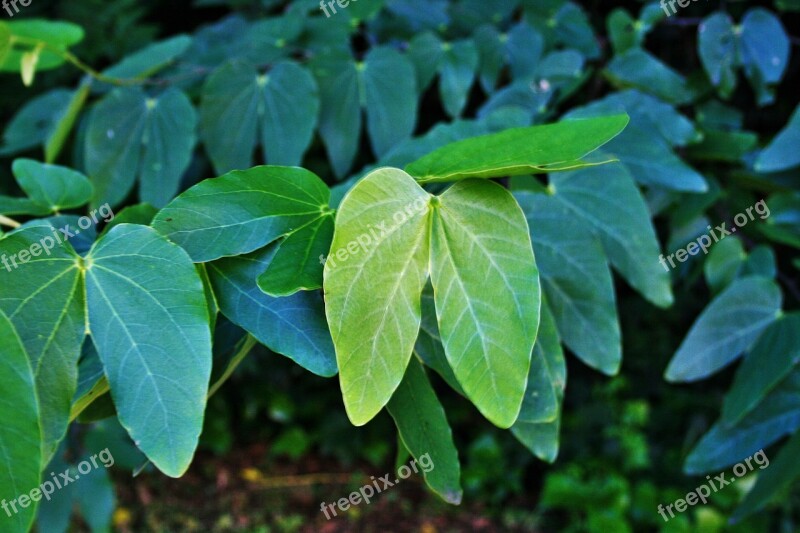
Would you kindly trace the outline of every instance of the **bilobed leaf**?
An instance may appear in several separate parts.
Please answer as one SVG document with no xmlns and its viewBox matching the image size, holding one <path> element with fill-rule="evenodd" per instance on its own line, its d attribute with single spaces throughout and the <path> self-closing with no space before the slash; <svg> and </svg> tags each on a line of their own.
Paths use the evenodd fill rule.
<svg viewBox="0 0 800 533">
<path fill-rule="evenodd" d="M 587 222 L 587 228 L 596 233 L 600 239 L 611 263 L 633 287 L 654 304 L 665 308 L 673 303 L 669 273 L 658 262 L 660 247 L 647 205 L 632 178 L 623 165 L 612 164 L 552 175 L 551 186 L 555 193 L 554 197 L 571 211 L 574 215 Z M 653 258 L 649 262 L 642 258 Z"/>
<path fill-rule="evenodd" d="M 737 522 L 765 507 L 770 501 L 789 487 L 800 475 L 800 463 L 797 459 L 800 454 L 800 432 L 793 435 L 781 449 L 778 455 L 766 465 L 770 468 L 758 465 L 765 470 L 759 473 L 755 484 L 747 493 L 744 499 L 731 516 L 731 521 Z"/>
<path fill-rule="evenodd" d="M 31 489 L 40 486 L 40 472 L 43 468 L 41 448 L 41 434 L 38 407 L 33 374 L 29 360 L 21 341 L 10 320 L 0 310 L 0 389 L 3 395 L 0 404 L 0 415 L 3 421 L 0 431 L 0 452 L 4 460 L 0 463 L 0 499 L 5 502 L 16 500 L 20 495 L 27 494 Z M 30 529 L 36 513 L 36 502 L 26 508 L 19 507 L 19 512 L 8 517 L 2 516 L 4 530 L 10 533 L 26 533 Z"/>
<path fill-rule="evenodd" d="M 736 281 L 712 301 L 694 324 L 670 363 L 665 375 L 667 380 L 688 382 L 703 379 L 729 364 L 749 348 L 767 326 L 776 320 L 780 311 L 782 298 L 780 288 L 771 279 L 760 277 L 749 277 Z"/>
<path fill-rule="evenodd" d="M 284 62 L 274 65 L 266 74 L 260 74 L 254 65 L 241 62 L 230 62 L 217 69 L 208 79 L 204 87 L 200 115 L 201 135 L 218 174 L 252 167 L 254 147 L 260 141 L 267 163 L 275 165 L 300 165 L 312 138 L 319 114 L 319 97 L 316 82 L 306 69 L 293 62 Z M 238 125 L 233 135 L 230 127 L 233 122 Z"/>
<path fill-rule="evenodd" d="M 414 349 L 415 353 L 424 364 L 438 373 L 448 384 L 454 390 L 463 396 L 466 396 L 456 377 L 447 359 L 440 335 L 435 307 L 435 302 L 432 285 L 430 281 L 423 292 L 421 301 L 422 317 L 420 332 Z"/>
<path fill-rule="evenodd" d="M 69 168 L 55 165 L 45 164 L 29 159 L 18 159 L 13 162 L 12 170 L 17 181 L 22 189 L 30 199 L 39 204 L 47 207 L 53 212 L 75 208 L 85 205 L 91 200 L 93 193 L 93 186 L 86 176 Z"/>
<path fill-rule="evenodd" d="M 337 372 L 334 348 L 326 322 L 322 298 L 314 292 L 304 292 L 281 298 L 274 298 L 261 291 L 256 283 L 258 275 L 268 269 L 275 256 L 276 250 L 274 245 L 245 256 L 221 259 L 207 265 L 208 274 L 221 312 L 231 321 L 247 331 L 271 350 L 291 359 L 304 368 L 318 375 L 326 377 L 334 376 Z"/>
<path fill-rule="evenodd" d="M 726 395 L 722 413 L 722 422 L 733 426 L 759 404 L 773 388 L 785 379 L 787 375 L 795 369 L 800 361 L 800 314 L 794 313 L 782 316 L 768 327 L 758 339 L 752 350 L 746 356 L 736 375 L 733 385 Z"/>
<path fill-rule="evenodd" d="M 205 262 L 228 256 L 240 255 L 254 251 L 321 217 L 328 210 L 329 190 L 319 177 L 309 171 L 294 167 L 261 166 L 244 171 L 234 171 L 220 177 L 203 181 L 180 195 L 158 213 L 153 222 L 153 227 L 186 250 L 195 262 Z"/>
<path fill-rule="evenodd" d="M 460 484 L 460 465 L 457 450 L 453 441 L 452 431 L 449 425 L 444 411 L 425 373 L 423 366 L 416 360 L 412 359 L 400 384 L 387 406 L 388 411 L 395 421 L 402 442 L 417 461 L 417 468 L 421 469 L 429 487 L 449 503 L 459 505 L 463 496 Z M 425 472 L 419 460 L 423 456 L 429 472 Z"/>
<path fill-rule="evenodd" d="M 126 198 L 138 178 L 140 182 L 140 198 L 157 207 L 165 205 L 178 191 L 180 180 L 190 161 L 195 142 L 196 114 L 188 97 L 178 89 L 171 88 L 154 98 L 149 98 L 140 88 L 115 89 L 93 108 L 87 128 L 85 151 L 86 171 L 95 186 L 95 205 L 106 203 L 116 206 Z"/>
<path fill-rule="evenodd" d="M 13 323 L 29 357 L 36 385 L 41 422 L 43 462 L 48 462 L 66 432 L 72 399 L 76 389 L 78 376 L 77 366 L 85 333 L 84 294 L 77 256 L 70 246 L 60 244 L 55 230 L 48 226 L 39 226 L 20 230 L 0 240 L 0 258 L 4 261 L 0 268 L 0 308 Z M 25 263 L 19 255 L 24 253 L 28 255 Z"/>
<path fill-rule="evenodd" d="M 490 178 L 543 173 L 588 165 L 581 159 L 618 135 L 628 123 L 628 115 L 622 114 L 596 118 L 564 121 L 550 125 L 508 129 L 502 132 L 459 141 L 439 149 L 407 166 L 406 171 L 422 183 L 454 181 L 471 178 Z"/>
<path fill-rule="evenodd" d="M 458 182 L 439 198 L 433 214 L 431 241 L 431 274 L 441 335 L 447 358 L 467 396 L 490 421 L 500 427 L 509 428 L 517 418 L 524 396 L 532 351 L 538 328 L 541 297 L 538 273 L 525 217 L 511 194 L 497 184 L 482 179 Z"/>
<path fill-rule="evenodd" d="M 278 245 L 275 256 L 266 271 L 258 277 L 258 286 L 267 294 L 275 297 L 288 296 L 302 290 L 310 290 L 323 288 L 323 264 L 324 256 L 330 248 L 334 231 L 334 212 L 321 213 L 319 217 L 286 236 Z"/>
<path fill-rule="evenodd" d="M 149 227 L 124 224 L 115 227 L 94 246 L 85 260 L 85 274 L 88 314 L 91 335 L 104 366 L 120 421 L 136 444 L 161 471 L 172 477 L 180 477 L 188 468 L 194 454 L 202 427 L 211 368 L 211 336 L 208 311 L 201 281 L 188 254 Z"/>
<path fill-rule="evenodd" d="M 444 54 L 444 49 L 442 41 L 432 32 L 416 34 L 410 41 L 407 56 L 411 61 L 415 68 L 418 90 L 423 93 L 428 87 L 438 72 L 440 68 Z"/>
<path fill-rule="evenodd" d="M 587 225 L 553 196 L 520 191 L 515 193 L 528 221 L 538 266 L 540 270 L 543 291 L 563 342 L 586 364 L 612 376 L 617 372 L 621 363 L 621 336 L 611 272 L 599 239 L 587 229 Z"/>
<path fill-rule="evenodd" d="M 353 424 L 360 426 L 372 419 L 387 403 L 403 378 L 417 338 L 421 322 L 420 297 L 428 277 L 430 227 L 430 196 L 409 175 L 398 169 L 383 168 L 370 173 L 347 194 L 339 208 L 331 251 L 324 269 L 324 287 L 327 317 L 336 350 L 343 396 L 348 415 Z"/>
<path fill-rule="evenodd" d="M 718 472 L 767 447 L 786 435 L 793 433 L 800 428 L 800 372 L 795 371 L 791 374 L 765 398 L 763 402 L 734 427 L 730 427 L 720 422 L 715 423 L 696 445 L 686 460 L 683 471 L 690 475 Z"/>
<path fill-rule="evenodd" d="M 566 363 L 554 317 L 543 300 L 540 326 L 533 352 L 531 364 L 525 396 L 517 423 L 535 423 L 540 424 L 554 421 L 559 417 L 561 399 L 563 395 L 566 383 Z"/>
</svg>

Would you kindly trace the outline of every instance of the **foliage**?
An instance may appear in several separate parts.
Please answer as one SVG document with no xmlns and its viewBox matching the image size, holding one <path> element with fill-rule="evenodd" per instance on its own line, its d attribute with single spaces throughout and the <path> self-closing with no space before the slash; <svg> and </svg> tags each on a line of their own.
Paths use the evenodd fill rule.
<svg viewBox="0 0 800 533">
<path fill-rule="evenodd" d="M 793 434 L 734 514 L 738 520 L 762 509 L 800 474 L 792 465 L 800 422 L 797 264 L 788 258 L 800 244 L 797 141 L 800 136 L 800 107 L 782 93 L 791 60 L 791 41 L 776 10 L 792 10 L 792 3 L 716 10 L 681 31 L 697 35 L 696 63 L 672 64 L 645 45 L 662 31 L 675 29 L 658 4 L 645 5 L 637 17 L 621 7 L 606 14 L 608 42 L 599 39 L 584 7 L 567 1 L 363 0 L 344 8 L 298 0 L 291 2 L 209 2 L 235 11 L 221 20 L 151 43 L 147 24 L 130 29 L 143 46 L 135 50 L 80 45 L 97 38 L 90 25 L 18 16 L 0 24 L 0 68 L 35 91 L 4 128 L 0 155 L 12 159 L 13 180 L 0 178 L 0 222 L 11 230 L 0 238 L 0 257 L 14 264 L 0 269 L 0 330 L 5 400 L 12 402 L 15 425 L 0 430 L 0 445 L 13 460 L 0 473 L 2 496 L 10 500 L 38 485 L 39 474 L 62 464 L 69 429 L 99 420 L 126 449 L 133 471 L 146 460 L 167 476 L 179 477 L 188 470 L 203 433 L 213 435 L 211 397 L 244 366 L 257 343 L 322 379 L 338 376 L 346 414 L 355 427 L 369 423 L 386 407 L 396 426 L 401 447 L 416 458 L 429 453 L 436 467 L 424 480 L 443 500 L 458 504 L 474 478 L 491 478 L 480 458 L 503 456 L 494 427 L 460 454 L 454 420 L 475 419 L 451 404 L 465 398 L 491 424 L 510 433 L 535 456 L 550 463 L 558 457 L 567 390 L 567 353 L 609 377 L 625 372 L 619 301 L 632 290 L 647 302 L 650 316 L 674 305 L 694 313 L 679 297 L 700 287 L 707 303 L 663 373 L 669 383 L 706 379 L 742 359 L 720 408 L 721 416 L 684 459 L 687 474 L 713 474 Z M 562 509 L 588 530 L 627 529 L 630 498 L 654 501 L 652 517 L 632 523 L 658 527 L 655 505 L 676 499 L 669 490 L 632 486 L 620 473 L 601 480 L 586 465 L 574 464 L 544 483 L 542 509 Z M 613 435 L 628 450 L 623 475 L 647 467 L 649 452 L 639 437 L 648 409 L 633 400 L 617 405 L 630 418 Z M 708 231 L 761 201 L 768 208 L 725 239 L 712 244 Z M 696 246 L 670 270 L 659 256 L 706 236 L 711 252 L 704 258 Z M 65 494 L 64 505 L 40 504 L 39 523 L 62 526 L 73 496 Z M 290 427 L 275 446 L 291 450 L 308 436 Z M 36 516 L 34 507 L 15 517 L 14 530 L 26 531 Z M 769 126 L 752 126 L 746 109 L 769 111 Z M 116 6 L 131 22 L 143 15 L 131 3 Z M 110 502 L 108 479 L 95 478 L 96 489 Z M 100 529 L 109 516 L 86 514 L 87 523 Z M 66 64 L 84 76 L 64 82 Z M 60 229 L 80 227 L 67 242 Z"/>
</svg>

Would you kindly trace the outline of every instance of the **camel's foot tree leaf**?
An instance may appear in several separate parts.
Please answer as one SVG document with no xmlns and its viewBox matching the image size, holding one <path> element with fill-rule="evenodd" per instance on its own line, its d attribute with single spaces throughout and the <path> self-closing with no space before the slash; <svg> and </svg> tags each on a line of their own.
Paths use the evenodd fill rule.
<svg viewBox="0 0 800 533">
<path fill-rule="evenodd" d="M 420 330 L 422 293 L 431 271 L 439 327 L 446 358 L 465 394 L 489 420 L 501 427 L 511 427 L 520 412 L 538 323 L 540 296 L 538 276 L 525 217 L 509 192 L 493 183 L 472 180 L 454 186 L 440 197 L 429 195 L 405 172 L 395 169 L 380 169 L 367 176 L 352 189 L 340 206 L 331 253 L 325 265 L 326 309 L 339 363 L 343 396 L 351 422 L 361 426 L 374 417 L 387 403 L 402 380 Z"/>
<path fill-rule="evenodd" d="M 121 223 L 103 235 L 82 258 L 69 243 L 62 242 L 57 231 L 43 220 L 0 239 L 0 254 L 13 268 L 4 269 L 0 307 L 17 330 L 28 357 L 38 404 L 37 410 L 41 432 L 38 461 L 47 465 L 70 423 L 90 403 L 85 396 L 94 390 L 99 398 L 108 385 L 119 419 L 137 445 L 161 471 L 176 478 L 184 473 L 192 460 L 201 433 L 211 364 L 211 338 L 208 309 L 200 277 L 187 253 L 148 227 Z M 87 333 L 97 350 L 102 370 L 78 383 L 78 361 Z"/>
</svg>

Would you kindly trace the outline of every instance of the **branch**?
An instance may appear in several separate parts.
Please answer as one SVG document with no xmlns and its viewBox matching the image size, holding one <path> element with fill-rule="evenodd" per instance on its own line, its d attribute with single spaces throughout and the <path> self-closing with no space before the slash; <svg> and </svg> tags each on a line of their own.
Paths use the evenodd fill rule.
<svg viewBox="0 0 800 533">
<path fill-rule="evenodd" d="M 0 215 L 0 225 L 2 225 L 13 228 L 15 229 L 20 227 L 21 225 L 20 223 L 12 219 L 2 215 Z"/>
</svg>

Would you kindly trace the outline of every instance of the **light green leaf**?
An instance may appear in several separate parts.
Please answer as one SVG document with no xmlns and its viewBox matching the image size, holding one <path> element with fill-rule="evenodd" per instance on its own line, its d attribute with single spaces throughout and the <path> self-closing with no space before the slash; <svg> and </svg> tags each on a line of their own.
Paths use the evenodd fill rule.
<svg viewBox="0 0 800 533">
<path fill-rule="evenodd" d="M 628 115 L 618 115 L 589 119 L 569 120 L 549 125 L 510 129 L 497 133 L 459 141 L 439 149 L 407 166 L 406 171 L 422 183 L 442 182 L 473 178 L 490 178 L 542 173 L 579 167 L 589 164 L 579 160 L 620 134 L 628 123 Z"/>
<path fill-rule="evenodd" d="M 456 377 L 447 359 L 440 335 L 435 307 L 435 301 L 432 286 L 429 282 L 426 286 L 421 298 L 422 318 L 420 332 L 414 349 L 415 353 L 424 364 L 438 373 L 448 384 L 452 388 L 460 394 L 466 396 Z"/>
<path fill-rule="evenodd" d="M 0 308 L 12 321 L 28 354 L 36 385 L 41 421 L 43 462 L 48 462 L 66 432 L 72 400 L 77 386 L 78 373 L 77 366 L 85 333 L 84 294 L 79 265 L 79 259 L 71 247 L 60 243 L 61 234 L 48 225 L 22 229 L 0 240 L 0 283 L 2 287 L 0 294 Z"/>
<path fill-rule="evenodd" d="M 21 341 L 10 320 L 0 310 L 0 388 L 4 397 L 0 403 L 0 416 L 3 421 L 0 431 L 0 451 L 4 459 L 0 465 L 0 499 L 4 502 L 13 501 L 40 485 L 40 472 L 43 468 L 41 448 L 41 430 L 39 424 L 39 415 L 33 375 L 29 360 Z M 2 516 L 4 531 L 11 533 L 26 533 L 30 529 L 36 513 L 36 502 L 26 508 L 18 507 L 19 512 L 8 517 Z"/>
<path fill-rule="evenodd" d="M 274 297 L 288 296 L 302 290 L 311 290 L 323 288 L 323 268 L 324 256 L 330 249 L 334 231 L 334 215 L 331 211 L 323 214 L 306 225 L 287 235 L 277 246 L 276 254 L 266 271 L 258 277 L 258 284 L 262 291 Z"/>
<path fill-rule="evenodd" d="M 36 66 L 37 70 L 48 70 L 64 64 L 65 60 L 60 54 L 42 49 L 41 45 L 45 44 L 61 50 L 65 50 L 83 39 L 85 33 L 81 27 L 68 22 L 39 19 L 20 19 L 7 22 L 6 25 L 11 32 L 15 43 L 23 46 L 9 51 L 6 55 L 4 62 L 0 63 L 0 71 L 11 72 L 19 72 L 23 56 L 27 53 L 26 50 L 39 49 L 40 53 Z"/>
<path fill-rule="evenodd" d="M 328 212 L 329 190 L 319 177 L 309 171 L 294 167 L 261 166 L 244 171 L 233 171 L 221 177 L 203 181 L 183 193 L 158 213 L 153 222 L 153 227 L 186 250 L 195 262 L 205 262 L 228 256 L 240 255 L 254 251 L 318 219 Z"/>
<path fill-rule="evenodd" d="M 303 292 L 280 298 L 274 298 L 262 292 L 256 284 L 256 279 L 274 260 L 276 250 L 274 245 L 245 256 L 221 259 L 207 265 L 208 274 L 221 312 L 231 321 L 249 332 L 260 342 L 276 353 L 286 356 L 307 370 L 323 377 L 331 377 L 337 373 L 335 353 L 330 333 L 326 324 L 323 301 L 319 294 L 312 292 Z"/>
<path fill-rule="evenodd" d="M 201 135 L 217 172 L 221 174 L 233 170 L 241 170 L 252 166 L 254 149 L 259 139 L 267 162 L 272 165 L 299 165 L 312 139 L 319 112 L 319 97 L 316 82 L 306 69 L 293 62 L 279 62 L 265 74 L 260 74 L 254 65 L 241 62 L 229 62 L 218 69 L 209 77 L 204 87 L 200 115 Z M 236 131 L 233 135 L 230 126 L 237 123 Z"/>
<path fill-rule="evenodd" d="M 553 196 L 520 191 L 515 193 L 527 219 L 542 280 L 542 287 L 564 343 L 583 361 L 590 366 L 612 376 L 618 371 L 621 361 L 621 337 L 611 272 L 599 239 L 587 230 L 587 224 L 578 218 Z"/>
<path fill-rule="evenodd" d="M 473 180 L 459 182 L 446 191 L 435 203 L 431 240 L 431 274 L 441 335 L 447 358 L 467 396 L 490 422 L 507 429 L 517 419 L 524 396 L 532 351 L 538 328 L 541 299 L 538 270 L 535 262 L 527 223 L 521 210 L 509 192 L 498 185 L 488 181 Z"/>
<path fill-rule="evenodd" d="M 91 91 L 91 79 L 87 78 L 72 94 L 68 104 L 61 114 L 56 115 L 57 120 L 53 126 L 52 130 L 46 139 L 45 146 L 45 162 L 52 163 L 56 161 L 70 133 L 86 103 Z"/>
<path fill-rule="evenodd" d="M 324 281 L 326 312 L 336 351 L 345 406 L 350 419 L 357 427 L 366 424 L 385 406 L 403 378 L 417 338 L 421 322 L 420 297 L 428 277 L 430 223 L 430 196 L 402 170 L 383 168 L 370 173 L 349 192 L 342 202 L 337 215 L 336 227 L 329 257 L 325 264 Z"/>
<path fill-rule="evenodd" d="M 749 277 L 736 281 L 712 301 L 694 324 L 670 363 L 665 375 L 666 380 L 689 382 L 705 378 L 732 362 L 751 346 L 765 328 L 777 318 L 780 311 L 782 298 L 780 288 L 771 279 L 759 277 Z"/>
<path fill-rule="evenodd" d="M 733 384 L 726 396 L 722 414 L 722 423 L 733 426 L 757 406 L 775 386 L 785 379 L 788 374 L 795 369 L 800 360 L 800 314 L 793 313 L 782 316 L 765 330 L 746 357 L 738 370 Z"/>
<path fill-rule="evenodd" d="M 445 412 L 428 380 L 423 367 L 418 361 L 412 360 L 401 383 L 386 408 L 394 420 L 403 444 L 417 461 L 415 466 L 421 470 L 429 487 L 447 502 L 456 505 L 460 504 L 463 493 L 460 484 L 460 466 L 458 452 L 453 441 L 452 431 L 448 423 Z"/>
<path fill-rule="evenodd" d="M 188 255 L 149 227 L 124 224 L 115 227 L 93 247 L 84 262 L 89 324 L 93 341 L 104 366 L 120 421 L 136 444 L 158 468 L 168 476 L 179 477 L 187 470 L 194 454 L 202 428 L 211 367 L 211 336 L 208 311 L 201 281 Z"/>
<path fill-rule="evenodd" d="M 12 171 L 21 188 L 34 202 L 47 207 L 53 212 L 81 207 L 91 200 L 93 193 L 93 186 L 86 176 L 69 168 L 55 165 L 45 164 L 29 159 L 16 159 L 12 166 Z"/>
<path fill-rule="evenodd" d="M 613 164 L 554 175 L 550 179 L 555 198 L 569 209 L 573 214 L 586 222 L 587 229 L 596 233 L 600 239 L 611 263 L 633 287 L 652 303 L 661 307 L 669 307 L 673 301 L 669 275 L 658 262 L 660 247 L 647 205 L 632 178 L 623 165 Z"/>
<path fill-rule="evenodd" d="M 138 177 L 141 200 L 157 207 L 165 206 L 178 191 L 182 175 L 189 164 L 195 143 L 196 114 L 189 98 L 178 89 L 170 88 L 155 98 L 149 98 L 141 89 L 125 88 L 113 91 L 93 108 L 87 127 L 85 151 L 86 170 L 96 189 L 94 205 L 108 203 L 114 206 L 120 204 L 128 195 Z"/>
</svg>

